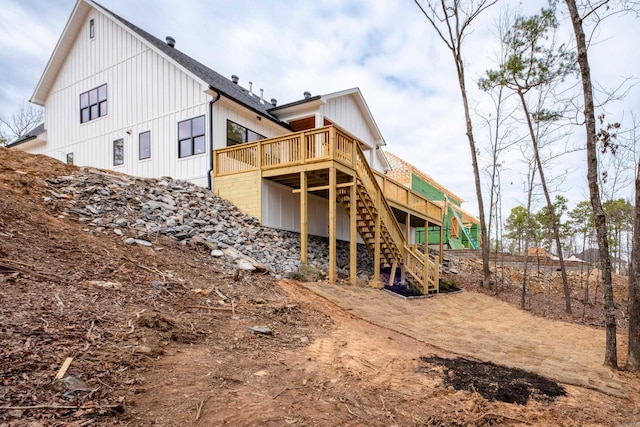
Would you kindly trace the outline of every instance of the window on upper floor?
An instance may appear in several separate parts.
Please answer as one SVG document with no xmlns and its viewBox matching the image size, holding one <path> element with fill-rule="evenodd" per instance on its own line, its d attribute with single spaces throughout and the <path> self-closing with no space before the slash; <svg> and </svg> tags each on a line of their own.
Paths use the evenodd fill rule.
<svg viewBox="0 0 640 427">
<path fill-rule="evenodd" d="M 66 154 L 66 163 L 72 165 L 74 164 L 74 156 L 73 152 L 71 152 Z"/>
<path fill-rule="evenodd" d="M 147 131 L 139 134 L 139 159 L 142 160 L 151 158 L 150 131 Z"/>
<path fill-rule="evenodd" d="M 113 142 L 113 162 L 114 166 L 123 165 L 124 163 L 124 141 L 121 137 L 121 139 L 115 140 Z"/>
<path fill-rule="evenodd" d="M 187 157 L 204 153 L 206 149 L 205 136 L 205 116 L 200 116 L 188 120 L 182 121 L 178 123 L 178 134 L 179 156 L 180 158 Z"/>
<path fill-rule="evenodd" d="M 94 19 L 90 19 L 89 24 L 89 33 L 90 39 L 94 39 L 95 33 L 95 23 Z"/>
<path fill-rule="evenodd" d="M 83 93 L 80 96 L 80 122 L 84 123 L 107 115 L 107 85 L 103 83 L 103 85 Z"/>
<path fill-rule="evenodd" d="M 259 134 L 243 126 L 229 120 L 227 120 L 227 146 L 231 146 L 244 143 L 256 141 L 265 138 L 265 136 Z"/>
</svg>

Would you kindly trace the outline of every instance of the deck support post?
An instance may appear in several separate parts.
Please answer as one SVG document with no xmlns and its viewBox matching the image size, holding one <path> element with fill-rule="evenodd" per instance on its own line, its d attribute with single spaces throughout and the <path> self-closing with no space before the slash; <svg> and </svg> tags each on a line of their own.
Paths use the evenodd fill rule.
<svg viewBox="0 0 640 427">
<path fill-rule="evenodd" d="M 429 223 L 428 218 L 425 222 L 424 229 L 425 229 L 423 247 L 423 254 L 428 255 L 429 234 Z"/>
<path fill-rule="evenodd" d="M 350 282 L 353 286 L 357 284 L 357 179 L 355 175 L 353 178 L 353 184 L 350 189 L 350 198 L 349 202 L 350 210 L 350 223 L 349 227 L 350 233 Z"/>
<path fill-rule="evenodd" d="M 337 190 L 336 187 L 336 167 L 330 167 L 329 170 L 329 281 L 332 285 L 336 283 L 337 252 L 336 231 L 337 224 L 336 217 Z"/>
<path fill-rule="evenodd" d="M 411 215 L 412 214 L 408 213 L 406 215 L 406 237 L 407 245 L 411 245 L 411 235 L 410 237 L 411 227 L 410 225 L 411 221 Z"/>
<path fill-rule="evenodd" d="M 443 260 L 444 256 L 443 250 L 444 230 L 444 219 L 440 227 L 439 249 L 440 255 L 440 260 Z"/>
<path fill-rule="evenodd" d="M 300 231 L 300 239 L 301 261 L 304 265 L 308 263 L 308 203 L 307 180 L 307 176 L 305 170 L 300 173 L 300 218 L 301 222 Z"/>
<path fill-rule="evenodd" d="M 398 264 L 396 259 L 396 261 L 393 262 L 390 275 L 389 280 L 388 286 L 392 287 L 395 283 L 395 277 Z"/>
</svg>

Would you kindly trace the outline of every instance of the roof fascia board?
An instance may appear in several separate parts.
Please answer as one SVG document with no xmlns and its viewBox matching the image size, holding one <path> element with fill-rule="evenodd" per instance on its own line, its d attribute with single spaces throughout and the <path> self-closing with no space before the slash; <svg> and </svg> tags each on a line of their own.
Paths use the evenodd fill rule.
<svg viewBox="0 0 640 427">
<path fill-rule="evenodd" d="M 270 110 L 272 114 L 282 119 L 290 120 L 293 118 L 303 116 L 308 114 L 314 112 L 318 111 L 321 106 L 325 104 L 325 100 L 317 99 L 312 101 L 304 103 L 297 104 L 289 106 L 285 106 L 281 109 L 275 110 Z"/>
<path fill-rule="evenodd" d="M 61 66 L 55 61 L 59 55 L 67 55 L 80 27 L 79 22 L 84 21 L 84 18 L 88 13 L 90 5 L 84 0 L 77 0 L 73 10 L 58 41 L 41 77 L 29 101 L 43 107 L 50 88 L 44 93 L 42 93 L 45 83 L 55 78 Z M 76 31 L 71 34 L 72 29 Z M 82 16 L 77 15 L 82 12 Z"/>
<path fill-rule="evenodd" d="M 152 50 L 166 59 L 176 67 L 196 81 L 200 83 L 203 88 L 203 92 L 207 92 L 209 89 L 209 84 L 196 75 L 160 50 L 140 35 L 130 28 L 125 25 L 118 19 L 113 16 L 110 11 L 105 9 L 97 3 L 91 0 L 78 0 L 81 1 L 85 1 L 101 13 L 108 17 L 120 27 Z"/>
<path fill-rule="evenodd" d="M 283 128 L 288 131 L 292 131 L 290 127 L 287 123 L 274 120 L 274 119 L 264 115 L 260 112 L 244 104 L 239 102 L 235 99 L 231 97 L 227 96 L 223 93 L 219 92 L 221 96 L 220 102 L 226 105 L 229 105 L 235 108 L 240 109 L 245 113 L 249 115 L 253 114 L 257 114 L 261 117 L 268 118 L 270 122 L 277 125 L 281 128 Z M 212 88 L 206 92 L 210 94 L 216 91 L 216 88 Z"/>
</svg>

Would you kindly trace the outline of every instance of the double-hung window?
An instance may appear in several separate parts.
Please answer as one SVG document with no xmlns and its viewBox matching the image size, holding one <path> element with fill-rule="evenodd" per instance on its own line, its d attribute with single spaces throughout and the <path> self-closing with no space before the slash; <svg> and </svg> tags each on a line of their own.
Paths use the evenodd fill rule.
<svg viewBox="0 0 640 427">
<path fill-rule="evenodd" d="M 179 156 L 180 158 L 187 157 L 204 153 L 206 149 L 205 138 L 205 116 L 200 116 L 188 120 L 182 121 L 178 123 L 178 134 Z"/>
<path fill-rule="evenodd" d="M 80 122 L 84 123 L 107 115 L 107 85 L 103 83 L 103 85 L 83 93 L 80 96 Z"/>
</svg>

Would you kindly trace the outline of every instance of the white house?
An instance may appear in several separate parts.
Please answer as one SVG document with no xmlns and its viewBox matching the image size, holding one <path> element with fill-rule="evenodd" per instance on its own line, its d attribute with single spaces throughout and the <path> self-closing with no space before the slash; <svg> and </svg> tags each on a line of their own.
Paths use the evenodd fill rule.
<svg viewBox="0 0 640 427">
<path fill-rule="evenodd" d="M 291 122 L 305 123 L 303 119 L 312 119 L 314 126 L 328 122 L 338 124 L 360 138 L 372 149 L 385 143 L 358 88 L 328 95 L 310 97 L 284 106 L 275 106 L 275 100 L 267 101 L 252 91 L 239 85 L 236 76 L 226 78 L 178 50 L 172 37 L 162 41 L 91 0 L 78 0 L 31 99 L 31 102 L 46 108 L 45 135 L 20 140 L 11 145 L 29 152 L 46 154 L 63 161 L 72 160 L 75 165 L 90 165 L 144 177 L 171 176 L 209 187 L 210 157 L 212 150 L 262 137 L 272 137 L 291 132 Z M 389 167 L 383 154 L 371 150 L 371 164 L 381 171 Z M 236 134 L 242 140 L 233 140 L 228 136 Z"/>
<path fill-rule="evenodd" d="M 236 76 L 225 77 L 180 51 L 171 37 L 160 40 L 91 0 L 78 0 L 31 99 L 33 103 L 45 107 L 44 127 L 9 145 L 14 148 L 50 156 L 69 163 L 98 167 L 144 177 L 172 176 L 210 188 L 260 219 L 263 225 L 301 232 L 304 238 L 310 233 L 354 242 L 356 226 L 365 243 L 371 238 L 371 247 L 392 265 L 394 257 L 403 265 L 404 245 L 413 243 L 413 230 L 427 223 L 441 225 L 441 209 L 383 176 L 390 166 L 381 148 L 385 143 L 360 91 L 356 88 L 325 95 L 312 96 L 305 92 L 303 99 L 285 105 L 269 100 L 240 85 Z M 393 194 L 389 200 L 382 196 L 386 217 L 379 213 L 378 206 L 356 214 L 373 217 L 356 219 L 355 198 L 373 205 L 383 186 Z M 213 171 L 218 158 L 242 167 L 235 171 Z M 293 137 L 276 144 L 262 146 L 262 141 L 301 133 L 296 146 L 292 145 Z M 267 155 L 279 164 L 253 164 L 256 157 Z M 304 136 L 304 131 L 324 128 L 324 133 Z M 345 188 L 357 186 L 359 193 L 341 193 Z M 394 242 L 382 236 L 390 230 L 395 234 Z M 251 153 L 226 147 L 256 148 Z M 381 217 L 382 224 L 375 228 L 375 217 Z"/>
</svg>

